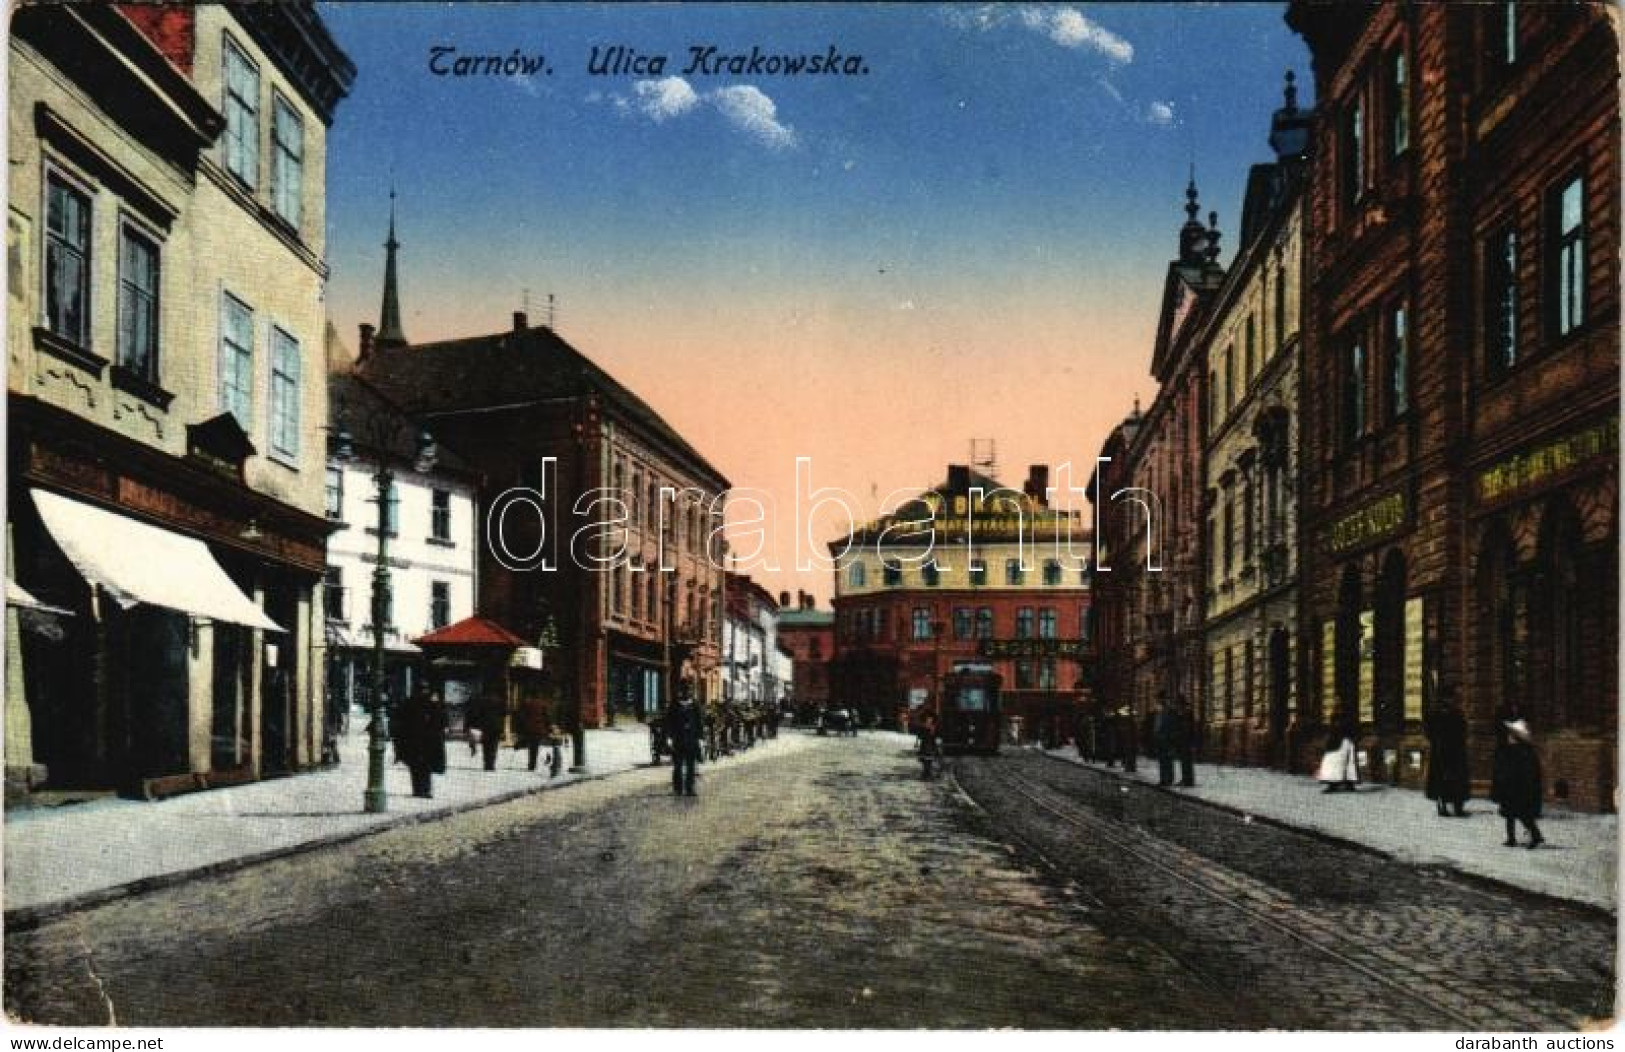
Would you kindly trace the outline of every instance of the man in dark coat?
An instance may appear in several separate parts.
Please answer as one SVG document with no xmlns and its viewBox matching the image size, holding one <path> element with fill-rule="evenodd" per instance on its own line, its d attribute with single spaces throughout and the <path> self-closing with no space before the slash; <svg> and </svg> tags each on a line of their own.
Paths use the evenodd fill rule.
<svg viewBox="0 0 1625 1052">
<path fill-rule="evenodd" d="M 494 771 L 499 747 L 504 733 L 507 713 L 505 704 L 501 697 L 487 689 L 480 692 L 469 709 L 468 718 L 470 726 L 480 731 L 484 771 Z"/>
<path fill-rule="evenodd" d="M 532 691 L 523 698 L 515 715 L 516 747 L 526 748 L 528 759 L 528 770 L 537 771 L 540 749 L 549 741 L 552 733 L 548 702 L 539 692 Z"/>
<path fill-rule="evenodd" d="M 1180 780 L 1178 784 L 1182 787 L 1195 787 L 1194 758 L 1199 734 L 1194 715 L 1187 699 L 1182 694 L 1178 700 L 1175 716 L 1175 727 L 1174 748 L 1180 765 Z"/>
<path fill-rule="evenodd" d="M 1172 786 L 1174 782 L 1174 765 L 1177 752 L 1176 740 L 1178 736 L 1177 716 L 1168 698 L 1163 696 L 1153 722 L 1152 737 L 1153 747 L 1158 763 L 1159 774 L 1158 785 L 1164 787 Z"/>
<path fill-rule="evenodd" d="M 1114 740 L 1114 752 L 1121 760 L 1124 772 L 1136 773 L 1139 747 L 1138 729 L 1131 709 L 1125 707 L 1115 719 Z"/>
<path fill-rule="evenodd" d="M 1491 798 L 1499 804 L 1499 811 L 1506 824 L 1505 846 L 1516 846 L 1516 824 L 1521 821 L 1529 835 L 1528 849 L 1534 849 L 1544 841 L 1536 822 L 1542 811 L 1543 783 L 1540 761 L 1534 748 L 1527 723 L 1514 711 L 1508 714 L 1513 718 L 1500 721 L 1497 728 L 1497 740 L 1493 761 Z"/>
<path fill-rule="evenodd" d="M 695 767 L 699 759 L 704 732 L 703 717 L 693 700 L 691 688 L 684 683 L 678 689 L 678 702 L 668 712 L 665 718 L 665 728 L 673 760 L 673 793 L 679 795 L 694 796 Z"/>
<path fill-rule="evenodd" d="M 397 759 L 405 763 L 410 771 L 413 797 L 432 798 L 432 777 L 435 755 L 433 747 L 436 721 L 432 699 L 427 688 L 421 686 L 408 696 L 397 711 L 392 734 Z"/>
<path fill-rule="evenodd" d="M 1453 687 L 1447 686 L 1441 693 L 1439 704 L 1434 707 L 1424 725 L 1430 747 L 1426 784 L 1426 797 L 1435 801 L 1438 815 L 1445 818 L 1452 809 L 1456 817 L 1465 817 L 1464 804 L 1469 796 L 1469 780 L 1466 721 L 1457 702 Z"/>
</svg>

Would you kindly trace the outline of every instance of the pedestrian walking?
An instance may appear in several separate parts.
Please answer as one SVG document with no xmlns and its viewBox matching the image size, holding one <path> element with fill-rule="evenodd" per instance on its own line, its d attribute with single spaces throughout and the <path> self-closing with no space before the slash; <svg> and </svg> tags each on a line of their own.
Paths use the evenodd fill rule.
<svg viewBox="0 0 1625 1052">
<path fill-rule="evenodd" d="M 1180 768 L 1180 777 L 1179 786 L 1184 787 L 1195 787 L 1194 759 L 1199 733 L 1199 729 L 1188 701 L 1182 694 L 1178 700 L 1176 711 L 1176 721 L 1177 727 L 1175 746 Z"/>
<path fill-rule="evenodd" d="M 1328 735 L 1316 779 L 1325 785 L 1323 793 L 1344 792 L 1353 792 L 1358 779 L 1358 764 L 1353 737 L 1341 723 L 1331 729 Z"/>
<path fill-rule="evenodd" d="M 500 696 L 488 690 L 482 690 L 470 706 L 468 719 L 471 727 L 479 731 L 483 760 L 483 768 L 487 771 L 495 771 L 498 751 L 505 728 L 506 716 L 506 705 Z"/>
<path fill-rule="evenodd" d="M 520 704 L 515 716 L 516 748 L 523 748 L 527 754 L 527 769 L 533 772 L 537 770 L 540 750 L 550 739 L 552 731 L 547 699 L 540 694 L 532 692 L 526 695 Z"/>
<path fill-rule="evenodd" d="M 396 758 L 409 768 L 413 796 L 419 798 L 432 798 L 432 775 L 434 767 L 434 753 L 431 745 L 435 720 L 430 693 L 426 687 L 420 687 L 408 695 L 397 711 L 392 735 Z"/>
<path fill-rule="evenodd" d="M 1529 836 L 1527 847 L 1532 850 L 1544 842 L 1536 821 L 1542 815 L 1543 783 L 1540 763 L 1526 720 L 1514 709 L 1497 723 L 1497 740 L 1493 757 L 1491 799 L 1497 803 L 1506 827 L 1505 846 L 1517 846 L 1516 827 L 1521 821 Z"/>
<path fill-rule="evenodd" d="M 1426 796 L 1435 802 L 1438 816 L 1466 817 L 1464 805 L 1470 794 L 1467 748 L 1467 730 L 1465 718 L 1457 701 L 1454 686 L 1447 685 L 1441 692 L 1440 699 L 1425 722 L 1424 729 L 1429 742 L 1429 757 L 1426 784 Z"/>
<path fill-rule="evenodd" d="M 1165 695 L 1161 700 L 1153 721 L 1152 738 L 1159 771 L 1158 786 L 1171 787 L 1174 783 L 1175 762 L 1177 753 L 1176 740 L 1178 736 L 1177 715 L 1170 700 Z"/>
<path fill-rule="evenodd" d="M 1137 769 L 1137 761 L 1139 745 L 1138 730 L 1132 711 L 1126 707 L 1119 712 L 1115 721 L 1114 736 L 1114 751 L 1121 761 L 1123 769 L 1126 773 L 1135 773 Z"/>
<path fill-rule="evenodd" d="M 691 687 L 683 683 L 678 690 L 678 701 L 668 712 L 665 718 L 665 726 L 673 762 L 673 794 L 695 796 L 695 767 L 699 757 L 704 734 L 703 717 L 693 700 Z"/>
</svg>

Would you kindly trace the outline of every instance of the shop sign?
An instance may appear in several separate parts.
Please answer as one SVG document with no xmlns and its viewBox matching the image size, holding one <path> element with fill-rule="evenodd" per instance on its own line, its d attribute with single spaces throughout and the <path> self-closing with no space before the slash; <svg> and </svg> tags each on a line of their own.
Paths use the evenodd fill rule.
<svg viewBox="0 0 1625 1052">
<path fill-rule="evenodd" d="M 1396 492 L 1377 500 L 1335 521 L 1329 529 L 1329 545 L 1332 552 L 1339 553 L 1381 538 L 1397 530 L 1404 524 L 1407 514 L 1406 498 L 1403 492 Z"/>
<path fill-rule="evenodd" d="M 1423 711 L 1424 615 L 1424 597 L 1414 597 L 1407 600 L 1404 610 L 1404 717 L 1407 721 L 1421 720 Z"/>
<path fill-rule="evenodd" d="M 1085 652 L 1085 641 L 1080 639 L 1033 638 L 1006 640 L 981 640 L 978 651 L 981 656 L 992 658 L 1082 658 Z"/>
<path fill-rule="evenodd" d="M 543 669 L 543 653 L 539 648 L 524 646 L 517 648 L 511 656 L 509 663 L 510 667 L 539 670 Z"/>
<path fill-rule="evenodd" d="M 1613 418 L 1526 451 L 1508 456 L 1480 472 L 1476 480 L 1479 501 L 1486 503 L 1496 501 L 1541 483 L 1596 457 L 1617 452 L 1619 420 Z"/>
</svg>

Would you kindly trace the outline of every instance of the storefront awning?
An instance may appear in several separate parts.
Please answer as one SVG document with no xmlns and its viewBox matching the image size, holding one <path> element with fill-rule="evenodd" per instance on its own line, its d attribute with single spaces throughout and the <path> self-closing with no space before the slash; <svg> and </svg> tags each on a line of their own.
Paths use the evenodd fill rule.
<svg viewBox="0 0 1625 1052">
<path fill-rule="evenodd" d="M 45 526 L 64 553 L 89 583 L 100 586 L 125 609 L 143 602 L 203 618 L 278 632 L 284 631 L 233 583 L 203 542 L 36 488 L 31 493 Z"/>
<path fill-rule="evenodd" d="M 375 645 L 371 631 L 365 629 L 354 631 L 345 626 L 329 623 L 327 630 L 327 643 L 331 647 L 371 651 Z M 386 652 L 400 654 L 421 654 L 421 649 L 414 644 L 386 634 L 384 648 Z"/>
<path fill-rule="evenodd" d="M 5 583 L 6 591 L 6 604 L 21 609 L 63 616 L 72 616 L 72 612 L 67 609 L 43 603 L 8 577 Z"/>
</svg>

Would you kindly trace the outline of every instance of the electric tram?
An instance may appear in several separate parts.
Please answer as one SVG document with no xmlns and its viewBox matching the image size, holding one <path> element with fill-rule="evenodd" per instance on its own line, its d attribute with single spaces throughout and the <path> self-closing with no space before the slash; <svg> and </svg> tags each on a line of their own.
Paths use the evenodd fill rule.
<svg viewBox="0 0 1625 1052">
<path fill-rule="evenodd" d="M 938 715 L 939 740 L 943 753 L 965 753 L 996 754 L 999 748 L 1001 719 L 1000 696 L 1001 679 L 989 665 L 980 663 L 959 663 L 944 677 Z"/>
</svg>

